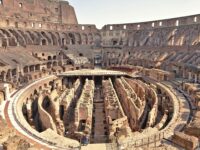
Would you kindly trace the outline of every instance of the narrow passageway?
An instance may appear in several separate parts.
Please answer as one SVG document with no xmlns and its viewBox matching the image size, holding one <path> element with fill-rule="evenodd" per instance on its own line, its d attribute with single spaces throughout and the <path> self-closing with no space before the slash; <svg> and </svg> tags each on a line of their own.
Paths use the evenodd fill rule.
<svg viewBox="0 0 200 150">
<path fill-rule="evenodd" d="M 80 83 L 80 88 L 76 90 L 78 91 L 74 91 L 74 95 L 75 94 L 71 102 L 70 103 L 70 104 L 67 111 L 66 116 L 64 116 L 65 124 L 65 128 L 66 136 L 71 137 L 71 135 L 70 135 L 72 131 L 73 127 L 74 129 L 75 115 L 75 109 L 77 105 L 78 100 L 80 97 L 81 93 L 80 89 L 83 87 L 81 86 L 85 83 L 81 84 Z M 73 86 L 72 82 L 70 86 L 72 87 Z M 68 132 L 69 134 L 69 135 L 67 134 Z"/>
<path fill-rule="evenodd" d="M 93 106 L 93 119 L 92 128 L 91 143 L 107 143 L 108 141 L 108 131 L 106 122 L 106 118 L 104 108 L 105 107 L 104 102 L 102 91 L 102 86 L 101 84 L 97 84 L 95 88 L 95 92 Z"/>
</svg>

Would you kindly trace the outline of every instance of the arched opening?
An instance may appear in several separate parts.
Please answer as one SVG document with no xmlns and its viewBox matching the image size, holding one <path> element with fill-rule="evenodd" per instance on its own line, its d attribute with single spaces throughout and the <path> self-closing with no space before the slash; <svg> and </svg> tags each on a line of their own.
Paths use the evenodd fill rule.
<svg viewBox="0 0 200 150">
<path fill-rule="evenodd" d="M 82 44 L 88 44 L 88 38 L 86 34 L 82 34 Z"/>
<path fill-rule="evenodd" d="M 65 38 L 62 38 L 62 46 L 65 46 L 66 41 Z"/>
<path fill-rule="evenodd" d="M 70 43 L 71 45 L 75 45 L 75 38 L 74 34 L 70 33 L 69 32 Z"/>
<path fill-rule="evenodd" d="M 47 41 L 44 39 L 42 39 L 42 45 L 47 45 Z"/>
<path fill-rule="evenodd" d="M 58 66 L 58 62 L 54 61 L 56 62 L 53 62 L 53 66 Z"/>
<path fill-rule="evenodd" d="M 39 32 L 40 36 L 41 36 L 45 38 L 48 43 L 53 45 L 52 39 L 51 39 L 49 34 L 45 32 L 41 32 L 41 35 Z"/>
<path fill-rule="evenodd" d="M 2 71 L 0 75 L 0 80 L 2 81 L 6 81 L 6 72 L 4 71 Z M 5 65 L 0 63 L 0 66 L 4 66 Z"/>
<path fill-rule="evenodd" d="M 48 112 L 52 111 L 50 110 L 51 102 L 48 96 L 45 96 L 43 101 L 42 104 L 43 109 L 44 109 Z"/>
<path fill-rule="evenodd" d="M 83 57 L 83 54 L 81 53 L 78 54 L 80 55 L 78 56 Z"/>
<path fill-rule="evenodd" d="M 27 122 L 28 122 L 28 111 L 26 105 L 27 104 L 23 104 L 22 108 L 22 112 Z"/>
<path fill-rule="evenodd" d="M 75 39 L 77 44 L 82 44 L 81 35 L 78 33 L 75 34 Z"/>
<path fill-rule="evenodd" d="M 43 131 L 42 126 L 42 124 L 39 116 L 38 109 L 38 99 L 36 99 L 38 98 L 34 99 L 31 106 L 32 116 L 33 122 L 35 127 L 38 132 L 42 132 Z"/>
<path fill-rule="evenodd" d="M 50 56 L 48 56 L 48 60 L 52 60 L 52 57 Z"/>
<path fill-rule="evenodd" d="M 112 41 L 112 45 L 115 46 L 118 44 L 118 40 L 117 39 L 113 39 Z"/>
<path fill-rule="evenodd" d="M 53 60 L 56 60 L 57 57 L 55 56 L 53 56 Z"/>
<path fill-rule="evenodd" d="M 91 33 L 89 34 L 88 35 L 88 43 L 91 44 L 93 43 L 93 37 Z"/>
<path fill-rule="evenodd" d="M 34 93 L 34 95 L 38 95 L 38 92 L 35 88 Z"/>
<path fill-rule="evenodd" d="M 51 36 L 53 43 L 53 45 L 58 45 L 58 40 L 55 34 L 50 32 L 49 33 Z"/>
<path fill-rule="evenodd" d="M 94 42 L 96 47 L 100 47 L 101 45 L 101 35 L 97 34 L 96 33 Z"/>
<path fill-rule="evenodd" d="M 2 47 L 5 48 L 8 46 L 8 43 L 6 38 L 2 38 Z"/>
<path fill-rule="evenodd" d="M 59 114 L 60 112 L 60 119 L 63 120 L 64 112 L 64 105 L 60 105 Z"/>
</svg>

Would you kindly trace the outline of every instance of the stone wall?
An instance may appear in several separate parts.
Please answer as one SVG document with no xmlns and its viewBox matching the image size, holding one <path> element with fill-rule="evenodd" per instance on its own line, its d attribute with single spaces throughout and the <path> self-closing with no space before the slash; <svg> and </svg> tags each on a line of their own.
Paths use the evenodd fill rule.
<svg viewBox="0 0 200 150">
<path fill-rule="evenodd" d="M 184 45 L 188 46 L 197 45 L 199 42 L 198 38 L 199 28 L 199 21 L 200 15 L 192 15 L 194 16 L 190 16 L 170 19 L 145 22 L 138 23 L 118 24 L 114 24 L 106 25 L 102 28 L 101 33 L 101 34 L 103 38 L 103 44 L 106 46 L 110 45 L 115 46 L 129 46 L 133 47 L 150 46 L 158 47 L 169 46 L 184 46 Z"/>
<path fill-rule="evenodd" d="M 46 0 L 20 0 L 2 0 L 0 5 L 2 6 L 0 8 L 1 16 L 8 16 L 12 18 L 41 21 L 52 22 L 62 23 L 71 24 L 76 24 L 78 23 L 74 9 L 72 6 L 70 6 L 68 2 L 60 1 L 55 1 L 57 0 L 52 1 Z"/>
<path fill-rule="evenodd" d="M 192 150 L 196 149 L 199 144 L 198 142 L 198 138 L 196 138 L 192 136 L 190 136 L 180 132 L 175 132 L 174 136 L 173 137 L 173 142 L 174 142 L 184 148 L 188 150 Z"/>
</svg>

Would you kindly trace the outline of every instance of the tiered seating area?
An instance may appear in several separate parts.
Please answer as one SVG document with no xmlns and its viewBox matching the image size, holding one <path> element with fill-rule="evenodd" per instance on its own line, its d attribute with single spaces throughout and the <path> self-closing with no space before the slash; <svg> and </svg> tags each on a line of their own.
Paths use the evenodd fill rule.
<svg viewBox="0 0 200 150">
<path fill-rule="evenodd" d="M 42 0 L 33 3 L 25 0 L 19 3 L 12 0 L 0 1 L 0 50 L 0 105 L 0 112 L 3 118 L 31 143 L 37 143 L 49 149 L 79 149 L 80 144 L 113 143 L 104 145 L 108 149 L 152 149 L 158 145 L 163 148 L 180 146 L 188 150 L 196 148 L 199 142 L 200 134 L 200 50 L 199 29 L 200 15 L 138 23 L 105 25 L 101 30 L 97 29 L 95 25 L 86 25 L 78 24 L 75 12 L 72 6 L 67 2 L 62 1 Z"/>
</svg>

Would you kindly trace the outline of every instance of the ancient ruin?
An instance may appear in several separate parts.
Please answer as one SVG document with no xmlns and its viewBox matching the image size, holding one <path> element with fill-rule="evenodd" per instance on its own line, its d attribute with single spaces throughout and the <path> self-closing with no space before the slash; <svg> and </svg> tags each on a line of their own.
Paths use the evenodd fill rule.
<svg viewBox="0 0 200 150">
<path fill-rule="evenodd" d="M 102 29 L 97 29 L 94 24 L 79 24 L 73 7 L 67 1 L 53 0 L 0 0 L 0 111 L 1 115 L 0 128 L 0 148 L 11 150 L 16 149 L 54 149 L 59 150 L 82 149 L 121 150 L 144 149 L 195 149 L 199 146 L 200 130 L 200 41 L 199 35 L 200 29 L 200 15 L 196 15 L 177 18 L 139 23 L 117 24 L 104 25 Z"/>
</svg>

